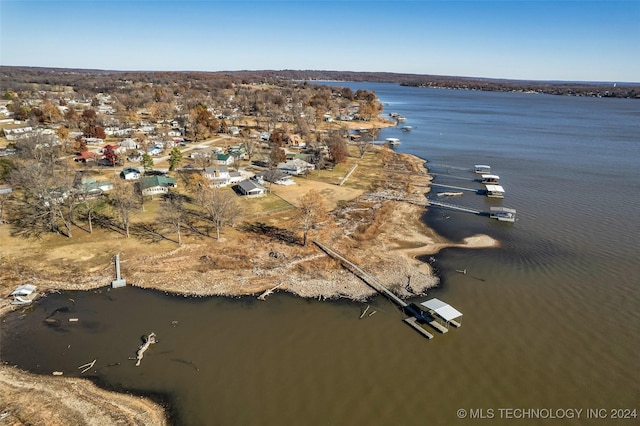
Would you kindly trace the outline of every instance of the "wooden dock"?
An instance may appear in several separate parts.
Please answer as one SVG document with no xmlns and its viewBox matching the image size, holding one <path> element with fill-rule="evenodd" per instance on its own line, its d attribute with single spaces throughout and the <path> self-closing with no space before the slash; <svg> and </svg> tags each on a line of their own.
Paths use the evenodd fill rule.
<svg viewBox="0 0 640 426">
<path fill-rule="evenodd" d="M 481 212 L 477 210 L 452 204 L 429 200 L 428 202 L 430 206 L 431 205 L 444 208 L 471 213 L 479 215 Z"/>
<path fill-rule="evenodd" d="M 434 337 L 421 326 L 421 323 L 425 323 L 442 333 L 447 333 L 448 329 L 441 324 L 429 313 L 424 311 L 414 304 L 409 304 L 398 297 L 388 289 L 374 277 L 369 274 L 357 265 L 348 260 L 338 253 L 326 246 L 314 240 L 313 243 L 330 256 L 340 261 L 342 265 L 361 279 L 368 285 L 381 294 L 402 308 L 403 312 L 410 316 L 403 320 L 426 338 L 430 339 Z"/>
<path fill-rule="evenodd" d="M 342 264 L 344 266 L 353 273 L 360 278 L 368 285 L 404 309 L 408 304 L 394 294 L 375 278 L 367 273 L 361 268 L 345 258 L 338 253 L 328 247 L 325 246 L 317 241 L 313 241 L 319 248 L 332 257 L 339 260 Z"/>
<path fill-rule="evenodd" d="M 417 318 L 413 317 L 408 317 L 403 320 L 403 321 L 409 325 L 421 334 L 428 339 L 432 339 L 434 336 L 425 329 L 417 322 Z"/>
<path fill-rule="evenodd" d="M 460 190 L 478 193 L 480 190 L 472 188 L 455 186 L 453 185 L 440 184 L 436 183 L 432 183 L 429 185 L 433 186 Z"/>
</svg>

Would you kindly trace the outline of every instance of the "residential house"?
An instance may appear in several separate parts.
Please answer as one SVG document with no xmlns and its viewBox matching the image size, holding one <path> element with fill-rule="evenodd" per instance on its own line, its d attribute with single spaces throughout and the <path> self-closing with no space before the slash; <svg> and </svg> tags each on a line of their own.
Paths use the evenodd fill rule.
<svg viewBox="0 0 640 426">
<path fill-rule="evenodd" d="M 152 156 L 158 156 L 162 154 L 162 148 L 158 146 L 154 145 L 148 150 L 148 154 Z"/>
<path fill-rule="evenodd" d="M 167 194 L 170 187 L 174 188 L 177 187 L 177 183 L 176 179 L 165 176 L 157 175 L 159 176 L 150 176 L 142 177 L 139 182 L 141 192 L 143 196 L 151 196 L 161 194 Z"/>
<path fill-rule="evenodd" d="M 239 182 L 237 186 L 240 193 L 245 196 L 252 197 L 257 197 L 265 195 L 266 191 L 264 187 L 258 183 L 252 180 L 244 180 Z"/>
<path fill-rule="evenodd" d="M 287 174 L 296 176 L 303 175 L 309 172 L 315 168 L 314 165 L 300 159 L 295 158 L 284 163 L 278 163 L 277 169 Z"/>
<path fill-rule="evenodd" d="M 301 153 L 290 152 L 286 152 L 286 159 L 288 160 L 299 159 L 311 164 L 313 163 L 313 158 L 315 157 L 311 154 Z"/>
<path fill-rule="evenodd" d="M 122 140 L 119 144 L 121 148 L 123 148 L 127 150 L 134 150 L 139 148 L 139 147 L 138 143 L 134 140 L 130 138 L 127 138 Z"/>
<path fill-rule="evenodd" d="M 228 154 L 217 154 L 216 157 L 216 163 L 220 165 L 229 165 L 233 164 L 234 160 L 234 157 Z"/>
<path fill-rule="evenodd" d="M 229 171 L 227 167 L 206 167 L 204 170 L 204 175 L 207 179 L 211 180 L 213 185 L 217 187 L 221 187 L 229 185 L 231 183 L 230 179 L 230 175 Z"/>
<path fill-rule="evenodd" d="M 137 180 L 141 178 L 141 174 L 139 169 L 130 167 L 126 167 L 128 168 L 124 168 L 120 174 L 120 177 L 125 180 Z"/>
<path fill-rule="evenodd" d="M 109 181 L 98 181 L 92 177 L 83 177 L 81 184 L 78 188 L 79 193 L 85 196 L 99 195 L 103 193 L 103 192 L 107 192 L 113 189 L 113 184 Z"/>
<path fill-rule="evenodd" d="M 97 153 L 89 151 L 85 151 L 76 155 L 74 159 L 75 162 L 80 162 L 85 163 L 88 161 L 95 161 L 97 157 Z"/>
<path fill-rule="evenodd" d="M 254 175 L 251 179 L 256 181 L 262 185 L 264 185 L 264 182 L 271 182 L 280 185 L 291 185 L 296 183 L 291 179 L 291 176 L 277 169 L 267 170 Z"/>
<path fill-rule="evenodd" d="M 122 154 L 126 152 L 126 148 L 122 147 L 123 146 L 115 145 L 108 144 L 103 147 L 103 153 L 104 151 L 104 150 L 111 149 L 116 155 Z"/>
<path fill-rule="evenodd" d="M 229 178 L 230 184 L 236 184 L 245 179 L 239 171 L 234 171 L 236 172 L 229 172 Z"/>
</svg>

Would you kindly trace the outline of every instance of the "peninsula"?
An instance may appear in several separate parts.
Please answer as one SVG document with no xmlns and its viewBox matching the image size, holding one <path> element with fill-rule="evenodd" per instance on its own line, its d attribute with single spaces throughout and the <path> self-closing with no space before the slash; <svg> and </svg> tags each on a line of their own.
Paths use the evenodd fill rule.
<svg viewBox="0 0 640 426">
<path fill-rule="evenodd" d="M 393 151 L 390 147 L 376 143 L 376 129 L 397 124 L 381 117 L 382 107 L 373 93 L 352 94 L 342 89 L 313 88 L 307 85 L 281 86 L 213 80 L 207 82 L 219 90 L 221 106 L 214 107 L 212 98 L 202 98 L 190 105 L 186 96 L 191 88 L 170 96 L 161 85 L 121 80 L 113 84 L 152 93 L 148 104 L 136 105 L 136 99 L 125 99 L 131 106 L 111 102 L 107 91 L 83 94 L 89 105 L 76 106 L 68 89 L 50 92 L 39 105 L 25 111 L 27 92 L 11 92 L 10 109 L 34 122 L 28 137 L 11 138 L 23 124 L 4 125 L 5 135 L 2 179 L 12 188 L 0 227 L 0 289 L 7 295 L 17 285 L 28 282 L 37 286 L 39 293 L 71 289 L 87 290 L 107 286 L 114 278 L 112 257 L 119 253 L 127 284 L 193 296 L 241 296 L 266 298 L 271 291 L 285 291 L 307 298 L 367 300 L 375 292 L 312 244 L 313 239 L 344 253 L 402 298 L 420 295 L 439 283 L 429 264 L 419 259 L 447 247 L 492 247 L 498 243 L 485 235 L 474 236 L 459 244 L 446 241 L 421 222 L 430 181 L 423 159 Z M 128 424 L 165 424 L 163 409 L 146 399 L 119 394 L 116 405 L 103 402 L 115 397 L 80 378 L 34 376 L 3 364 L 0 368 L 0 400 L 17 425 L 45 421 L 49 424 L 106 424 L 122 421 Z M 146 193 L 144 185 L 128 185 L 130 198 L 118 198 L 129 169 L 147 169 L 148 176 L 161 176 L 172 185 L 162 194 Z M 57 178 L 44 187 L 46 196 L 27 198 L 31 193 L 28 176 L 19 172 L 48 160 Z M 260 175 L 251 188 L 262 188 L 260 197 L 247 197 L 240 184 L 224 186 L 217 180 Z M 296 158 L 314 166 L 292 177 L 275 174 L 280 165 Z M 115 118 L 119 130 L 137 126 L 128 136 L 106 135 L 97 149 L 90 146 Z M 72 112 L 60 118 L 48 108 L 53 93 L 82 118 L 74 120 Z M 48 212 L 54 222 L 20 221 L 33 212 L 34 199 L 41 202 L 39 213 Z M 114 189 L 96 191 L 95 197 L 80 189 L 83 183 L 109 182 Z M 60 142 L 42 147 L 46 128 L 51 128 Z M 19 308 L 4 297 L 0 302 L 0 315 Z M 163 144 L 159 155 L 148 154 L 158 141 L 173 141 L 173 147 Z M 183 106 L 171 110 L 176 117 L 161 117 L 166 104 Z M 133 141 L 138 147 L 116 153 L 116 148 Z M 152 160 L 145 167 L 135 164 L 136 155 Z M 167 136 L 172 129 L 171 119 L 180 130 L 180 136 Z M 123 215 L 123 200 L 131 201 L 131 208 Z M 300 103 L 301 107 L 290 120 L 287 114 Z M 213 161 L 232 159 L 226 167 Z M 56 149 L 49 160 L 41 154 Z M 225 206 L 226 210 L 208 210 L 212 206 Z M 252 96 L 263 102 L 251 104 Z M 53 215 L 51 205 L 60 207 Z"/>
</svg>

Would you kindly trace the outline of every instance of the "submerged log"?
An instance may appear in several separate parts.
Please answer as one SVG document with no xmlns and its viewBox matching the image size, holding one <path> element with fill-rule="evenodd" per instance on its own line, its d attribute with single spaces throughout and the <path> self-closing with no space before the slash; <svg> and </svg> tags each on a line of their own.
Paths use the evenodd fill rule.
<svg viewBox="0 0 640 426">
<path fill-rule="evenodd" d="M 150 345 L 155 343 L 157 342 L 155 333 L 152 332 L 145 338 L 143 343 L 141 344 L 136 353 L 136 367 L 139 366 L 142 359 L 144 355 L 144 352 L 148 349 Z"/>
<path fill-rule="evenodd" d="M 84 364 L 78 367 L 78 369 L 82 369 L 81 374 L 84 373 L 92 368 L 95 364 L 97 360 L 98 359 L 94 359 L 92 362 Z"/>
<path fill-rule="evenodd" d="M 366 308 L 362 313 L 359 318 L 362 319 L 364 317 L 368 310 L 370 306 L 368 304 Z"/>
<path fill-rule="evenodd" d="M 284 284 L 284 283 L 285 282 L 281 283 L 272 288 L 265 291 L 259 296 L 258 297 L 259 300 L 265 300 L 266 297 L 274 292 L 274 290 L 275 290 Z"/>
</svg>

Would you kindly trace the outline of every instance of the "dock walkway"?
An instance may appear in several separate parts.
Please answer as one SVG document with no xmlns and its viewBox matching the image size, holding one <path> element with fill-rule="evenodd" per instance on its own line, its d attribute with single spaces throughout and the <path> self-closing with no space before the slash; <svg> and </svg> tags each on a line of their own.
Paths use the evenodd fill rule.
<svg viewBox="0 0 640 426">
<path fill-rule="evenodd" d="M 313 242 L 323 251 L 332 257 L 337 259 L 348 269 L 364 281 L 368 285 L 394 302 L 404 309 L 408 304 L 398 297 L 377 280 L 358 266 L 345 258 L 341 255 L 328 247 L 314 240 Z"/>
<path fill-rule="evenodd" d="M 480 190 L 477 189 L 465 187 L 461 187 L 452 185 L 441 184 L 437 183 L 432 183 L 429 185 L 433 186 L 460 190 L 472 192 L 476 193 Z"/>
<path fill-rule="evenodd" d="M 466 212 L 476 214 L 481 214 L 481 212 L 477 210 L 452 204 L 435 201 L 429 200 L 429 204 L 431 205 L 454 210 Z"/>
<path fill-rule="evenodd" d="M 326 246 L 314 240 L 313 243 L 330 256 L 338 260 L 349 270 L 361 279 L 368 285 L 381 294 L 385 296 L 393 302 L 400 306 L 405 314 L 411 315 L 403 321 L 430 340 L 434 336 L 426 331 L 420 324 L 420 322 L 425 322 L 441 333 L 447 333 L 448 329 L 440 324 L 431 313 L 426 312 L 418 307 L 414 304 L 408 304 L 389 290 L 374 277 L 369 274 L 357 265 L 348 260 L 338 253 Z"/>
</svg>

